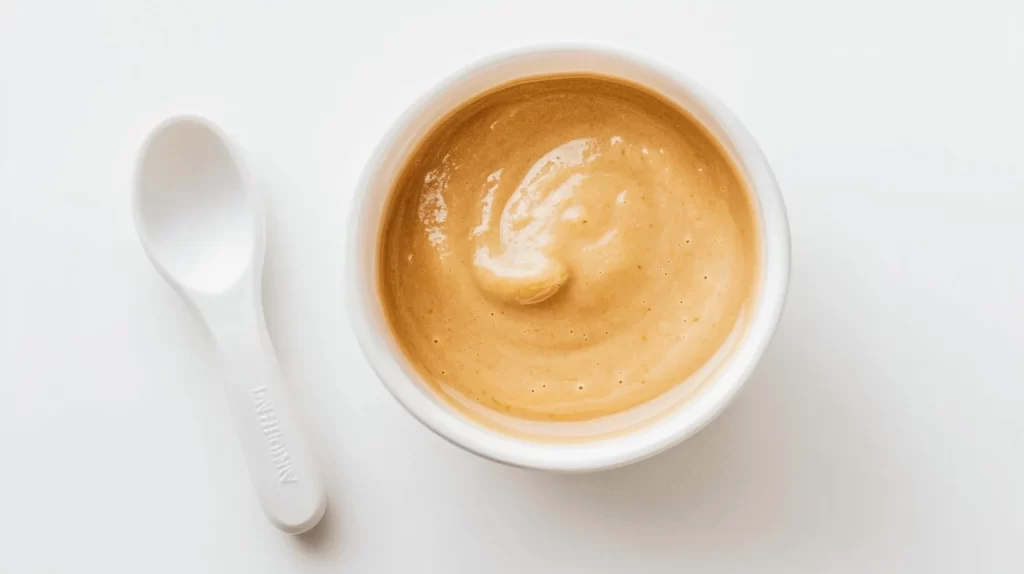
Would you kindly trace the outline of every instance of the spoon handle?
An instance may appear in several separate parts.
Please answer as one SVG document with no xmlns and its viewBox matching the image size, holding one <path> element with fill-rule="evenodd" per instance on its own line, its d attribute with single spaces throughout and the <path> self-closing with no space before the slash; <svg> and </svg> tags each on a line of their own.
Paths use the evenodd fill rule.
<svg viewBox="0 0 1024 574">
<path fill-rule="evenodd" d="M 246 460 L 250 477 L 264 511 L 272 523 L 285 532 L 296 534 L 309 530 L 318 523 L 326 510 L 326 496 L 313 455 L 292 409 L 284 379 L 267 331 L 259 298 L 237 293 L 232 296 L 222 296 L 204 301 L 200 310 L 216 343 L 227 378 L 227 393 Z"/>
</svg>

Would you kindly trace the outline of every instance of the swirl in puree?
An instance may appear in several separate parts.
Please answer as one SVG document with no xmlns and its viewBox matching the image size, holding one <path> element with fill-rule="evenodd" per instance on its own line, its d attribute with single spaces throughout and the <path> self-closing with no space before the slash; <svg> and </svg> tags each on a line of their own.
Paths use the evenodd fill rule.
<svg viewBox="0 0 1024 574">
<path fill-rule="evenodd" d="M 754 204 L 733 165 L 714 139 L 683 111 L 639 87 L 604 77 L 541 77 L 509 85 L 480 96 L 441 122 L 423 141 L 396 183 L 381 239 L 379 290 L 390 327 L 403 352 L 425 381 L 446 396 L 457 396 L 510 416 L 543 421 L 585 420 L 623 411 L 657 397 L 701 368 L 724 343 L 755 296 L 760 246 Z"/>
</svg>

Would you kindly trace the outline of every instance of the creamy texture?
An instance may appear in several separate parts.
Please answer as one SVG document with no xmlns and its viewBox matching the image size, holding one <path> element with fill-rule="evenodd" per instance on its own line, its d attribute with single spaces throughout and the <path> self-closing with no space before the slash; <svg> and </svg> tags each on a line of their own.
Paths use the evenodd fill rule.
<svg viewBox="0 0 1024 574">
<path fill-rule="evenodd" d="M 503 87 L 474 100 L 444 120 L 422 143 L 397 182 L 381 239 L 380 284 L 382 302 L 392 330 L 408 359 L 432 387 L 509 415 L 532 420 L 584 420 L 623 411 L 660 395 L 701 368 L 729 336 L 756 292 L 759 250 L 755 208 L 731 162 L 713 139 L 682 111 L 638 87 L 599 77 L 544 77 Z"/>
</svg>

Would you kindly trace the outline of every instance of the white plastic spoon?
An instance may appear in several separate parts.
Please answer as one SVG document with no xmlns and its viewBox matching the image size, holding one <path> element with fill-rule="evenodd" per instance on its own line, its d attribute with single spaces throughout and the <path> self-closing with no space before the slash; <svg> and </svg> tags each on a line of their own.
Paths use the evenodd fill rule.
<svg viewBox="0 0 1024 574">
<path fill-rule="evenodd" d="M 285 532 L 296 534 L 312 529 L 325 513 L 326 497 L 315 461 L 293 412 L 277 359 L 266 329 L 261 294 L 261 276 L 265 250 L 264 212 L 261 197 L 252 188 L 239 156 L 214 125 L 196 116 L 170 119 L 155 129 L 144 145 L 138 159 L 134 195 L 135 227 L 150 261 L 203 321 L 217 348 L 228 379 L 226 389 L 252 482 L 264 511 L 272 523 Z"/>
</svg>

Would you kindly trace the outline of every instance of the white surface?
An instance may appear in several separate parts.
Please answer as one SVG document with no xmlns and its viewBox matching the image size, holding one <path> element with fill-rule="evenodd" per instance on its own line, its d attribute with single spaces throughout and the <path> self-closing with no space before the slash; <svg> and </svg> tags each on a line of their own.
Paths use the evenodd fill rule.
<svg viewBox="0 0 1024 574">
<path fill-rule="evenodd" d="M 284 532 L 295 534 L 308 532 L 326 513 L 326 494 L 315 459 L 293 407 L 266 325 L 262 294 L 262 281 L 266 242 L 265 210 L 262 195 L 256 189 L 245 166 L 243 154 L 209 121 L 193 116 L 177 116 L 159 125 L 147 138 L 137 159 L 133 190 L 134 219 L 141 244 L 156 269 L 179 294 L 207 330 L 222 370 L 220 379 L 225 388 L 252 486 L 269 521 Z"/>
<path fill-rule="evenodd" d="M 790 236 L 783 198 L 770 166 L 750 133 L 723 103 L 689 78 L 650 59 L 619 49 L 566 46 L 528 47 L 483 58 L 442 81 L 414 103 L 388 131 L 368 161 L 352 198 L 346 275 L 348 322 L 372 369 L 391 393 L 415 418 L 450 442 L 491 460 L 525 468 L 579 472 L 610 469 L 635 462 L 664 451 L 702 429 L 732 403 L 766 351 L 782 314 L 790 272 Z M 507 428 L 535 436 L 532 442 L 490 431 L 454 411 L 424 385 L 395 342 L 380 304 L 378 283 L 379 239 L 386 217 L 386 205 L 402 169 L 431 128 L 457 110 L 467 99 L 519 79 L 548 74 L 577 74 L 583 73 L 613 76 L 651 88 L 693 115 L 722 145 L 749 183 L 757 209 L 762 249 L 758 303 L 705 365 L 670 391 L 638 408 L 577 424 L 518 421 L 495 413 L 481 415 Z M 586 441 L 564 442 L 566 437 L 582 438 Z"/>
<path fill-rule="evenodd" d="M 174 2 L 0 0 L 0 320 L 3 335 L 0 359 L 0 572 L 314 572 L 379 573 L 402 572 L 711 572 L 1019 572 L 1024 570 L 1024 256 L 1024 34 L 1024 7 L 1018 2 L 822 2 L 566 2 L 520 0 L 497 9 L 478 2 L 369 3 L 186 0 Z M 562 38 L 618 42 L 672 63 L 720 96 L 750 128 L 772 163 L 788 202 L 793 236 L 792 292 L 775 341 L 742 396 L 719 420 L 683 446 L 636 466 L 593 476 L 556 476 L 500 467 L 452 447 L 411 420 L 374 379 L 356 349 L 342 307 L 343 219 L 357 175 L 373 144 L 408 103 L 445 73 L 497 49 Z M 129 202 L 133 156 L 150 126 L 169 113 L 194 110 L 215 118 L 243 147 L 268 193 L 267 319 L 285 374 L 323 469 L 331 505 L 322 527 L 297 540 L 267 525 L 250 488 L 203 330 L 149 264 L 133 233 Z"/>
</svg>

